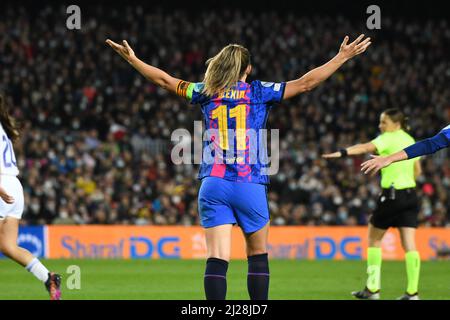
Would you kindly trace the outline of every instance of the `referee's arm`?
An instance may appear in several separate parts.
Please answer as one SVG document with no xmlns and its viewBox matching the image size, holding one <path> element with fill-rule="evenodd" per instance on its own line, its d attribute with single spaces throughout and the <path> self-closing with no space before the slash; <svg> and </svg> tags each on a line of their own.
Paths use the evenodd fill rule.
<svg viewBox="0 0 450 320">
<path fill-rule="evenodd" d="M 323 158 L 328 159 L 335 158 L 339 158 L 349 156 L 359 155 L 369 153 L 374 153 L 378 150 L 374 143 L 370 142 L 367 143 L 359 144 L 348 147 L 337 152 L 322 155 Z"/>
<path fill-rule="evenodd" d="M 359 144 L 346 148 L 348 155 L 359 155 L 369 153 L 373 153 L 377 151 L 377 148 L 374 143 L 370 142 L 362 144 Z"/>
</svg>

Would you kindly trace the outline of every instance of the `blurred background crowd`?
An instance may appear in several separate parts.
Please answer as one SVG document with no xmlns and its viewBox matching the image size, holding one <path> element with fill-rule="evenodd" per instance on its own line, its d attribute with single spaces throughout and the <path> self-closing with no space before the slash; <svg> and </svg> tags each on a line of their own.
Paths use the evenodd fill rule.
<svg viewBox="0 0 450 320">
<path fill-rule="evenodd" d="M 24 224 L 110 224 L 199 225 L 197 206 L 197 165 L 174 165 L 171 160 L 171 132 L 182 127 L 193 133 L 194 120 L 201 120 L 201 109 L 152 85 L 104 44 L 107 38 L 119 41 L 126 38 L 139 58 L 177 77 L 194 82 L 202 80 L 206 60 L 229 43 L 241 43 L 252 52 L 253 72 L 250 80 L 281 81 L 292 80 L 327 61 L 336 54 L 345 35 L 355 38 L 360 32 L 370 35 L 373 43 L 366 53 L 345 65 L 333 77 L 311 92 L 277 105 L 269 115 L 268 128 L 280 130 L 280 171 L 271 178 L 268 198 L 273 225 L 365 225 L 374 207 L 380 190 L 378 177 L 370 178 L 360 173 L 359 165 L 366 157 L 361 157 L 324 161 L 320 155 L 349 145 L 372 140 L 379 134 L 378 119 L 384 109 L 397 107 L 409 116 L 412 135 L 417 139 L 432 136 L 450 122 L 450 24 L 446 19 L 421 20 L 395 19 L 383 15 L 382 30 L 368 31 L 363 20 L 328 15 L 304 15 L 300 12 L 254 11 L 234 9 L 210 10 L 173 9 L 150 10 L 139 5 L 106 8 L 99 5 L 82 6 L 82 30 L 67 30 L 65 6 L 44 6 L 39 9 L 16 5 L 2 8 L 0 15 L 0 92 L 6 96 L 11 106 L 10 113 L 23 123 L 22 137 L 15 147 L 25 193 Z M 450 226 L 450 170 L 448 150 L 423 159 L 423 175 L 419 178 L 418 187 L 421 203 L 420 221 L 422 226 Z"/>
</svg>

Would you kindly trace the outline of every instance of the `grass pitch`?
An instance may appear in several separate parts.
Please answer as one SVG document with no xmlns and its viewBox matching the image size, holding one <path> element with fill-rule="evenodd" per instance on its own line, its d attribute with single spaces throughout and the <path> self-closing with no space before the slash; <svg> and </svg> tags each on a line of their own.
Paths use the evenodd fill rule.
<svg viewBox="0 0 450 320">
<path fill-rule="evenodd" d="M 78 299 L 101 300 L 117 299 L 122 300 L 144 299 L 159 300 L 204 300 L 203 277 L 205 262 L 201 260 L 43 260 L 44 264 L 50 269 L 63 275 L 62 296 L 64 300 Z M 353 299 L 349 292 L 364 288 L 366 276 L 366 261 L 317 261 L 295 260 L 270 260 L 271 277 L 269 298 L 273 300 L 332 300 Z M 0 300 L 23 299 L 49 299 L 42 284 L 20 266 L 7 259 L 0 259 Z M 450 300 L 450 261 L 422 261 L 419 292 L 422 299 L 441 300 Z M 406 271 L 404 262 L 383 261 L 381 299 L 394 299 L 402 294 L 406 287 Z M 227 278 L 227 299 L 236 300 L 248 300 L 246 284 L 247 261 L 235 260 L 230 263 Z M 71 274 L 66 273 L 70 265 L 79 265 L 81 272 L 81 289 L 71 289 L 67 287 Z"/>
</svg>

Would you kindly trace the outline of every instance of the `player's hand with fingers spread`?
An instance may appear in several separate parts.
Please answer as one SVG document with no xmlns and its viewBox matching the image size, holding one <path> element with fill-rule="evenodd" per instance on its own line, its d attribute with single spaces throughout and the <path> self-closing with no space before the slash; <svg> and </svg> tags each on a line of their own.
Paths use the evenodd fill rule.
<svg viewBox="0 0 450 320">
<path fill-rule="evenodd" d="M 0 186 L 0 198 L 8 204 L 12 204 L 15 201 L 13 197 L 8 194 L 4 188 Z"/>
<path fill-rule="evenodd" d="M 322 158 L 328 159 L 335 158 L 339 158 L 341 157 L 341 153 L 339 152 L 333 152 L 335 153 L 324 154 L 323 153 Z"/>
<path fill-rule="evenodd" d="M 375 175 L 378 171 L 385 167 L 389 166 L 392 162 L 391 158 L 390 157 L 386 157 L 371 155 L 372 159 L 365 162 L 361 164 L 361 171 L 363 171 L 365 175 L 366 174 L 370 174 L 371 176 Z"/>
<path fill-rule="evenodd" d="M 133 59 L 136 57 L 134 52 L 128 44 L 126 40 L 123 40 L 121 44 L 116 43 L 113 41 L 107 38 L 106 43 L 110 46 L 123 58 L 129 63 L 131 64 Z"/>
<path fill-rule="evenodd" d="M 363 40 L 365 34 L 361 34 L 357 39 L 352 42 L 353 43 L 348 44 L 349 38 L 348 36 L 345 37 L 340 47 L 339 54 L 340 55 L 346 60 L 348 60 L 359 54 L 363 53 L 371 44 L 371 38 L 369 37 Z"/>
</svg>

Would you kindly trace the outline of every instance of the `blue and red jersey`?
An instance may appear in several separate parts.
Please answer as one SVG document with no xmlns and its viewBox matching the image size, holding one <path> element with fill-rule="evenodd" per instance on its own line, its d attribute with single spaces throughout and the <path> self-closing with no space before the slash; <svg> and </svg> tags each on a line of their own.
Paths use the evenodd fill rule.
<svg viewBox="0 0 450 320">
<path fill-rule="evenodd" d="M 217 177 L 232 181 L 269 184 L 268 170 L 269 166 L 267 151 L 267 140 L 268 134 L 265 130 L 269 111 L 275 103 L 281 102 L 285 88 L 285 83 L 262 82 L 257 80 L 250 83 L 240 81 L 234 86 L 210 97 L 203 93 L 204 84 L 181 82 L 178 86 L 177 93 L 187 98 L 191 104 L 200 104 L 204 119 L 205 133 L 203 139 L 203 150 L 202 161 L 198 175 L 199 179 L 210 176 Z"/>
<path fill-rule="evenodd" d="M 404 149 L 409 159 L 425 155 L 432 154 L 444 148 L 448 148 L 450 145 L 450 125 L 443 129 L 435 136 L 418 142 Z"/>
</svg>

